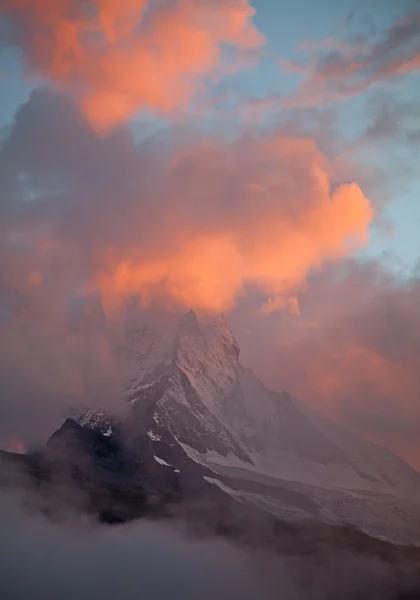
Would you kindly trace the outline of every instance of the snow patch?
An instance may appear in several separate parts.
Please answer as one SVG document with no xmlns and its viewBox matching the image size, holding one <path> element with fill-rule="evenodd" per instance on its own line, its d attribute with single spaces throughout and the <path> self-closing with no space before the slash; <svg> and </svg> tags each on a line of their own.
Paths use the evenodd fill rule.
<svg viewBox="0 0 420 600">
<path fill-rule="evenodd" d="M 95 408 L 91 409 L 86 409 L 82 411 L 72 419 L 77 423 L 83 427 L 98 431 L 104 436 L 109 437 L 112 433 L 112 419 L 111 415 L 101 408 Z"/>
<path fill-rule="evenodd" d="M 203 479 L 209 483 L 210 483 L 217 486 L 218 487 L 223 491 L 229 495 L 233 497 L 237 497 L 238 495 L 236 491 L 226 485 L 218 479 L 205 476 L 203 476 Z"/>
<path fill-rule="evenodd" d="M 151 430 L 150 429 L 147 433 L 149 437 L 152 441 L 161 441 L 161 437 L 157 434 L 155 433 Z"/>
<path fill-rule="evenodd" d="M 163 466 L 171 467 L 173 466 L 169 464 L 163 459 L 154 455 L 154 459 L 155 459 L 157 463 Z"/>
<path fill-rule="evenodd" d="M 189 458 L 195 462 L 203 466 L 209 467 L 212 471 L 216 472 L 215 470 L 210 467 L 212 466 L 207 465 L 205 458 L 205 456 L 201 454 L 196 450 L 190 446 L 181 442 L 178 438 L 174 437 L 178 443 L 182 448 L 188 457 Z"/>
</svg>

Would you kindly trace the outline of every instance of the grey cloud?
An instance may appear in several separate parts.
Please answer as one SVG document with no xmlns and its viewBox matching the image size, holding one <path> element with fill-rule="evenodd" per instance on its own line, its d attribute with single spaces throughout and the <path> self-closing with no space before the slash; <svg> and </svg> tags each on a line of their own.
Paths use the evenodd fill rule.
<svg viewBox="0 0 420 600">
<path fill-rule="evenodd" d="M 0 525 L 2 532 L 0 544 L 0 595 L 7 600 L 31 600 L 36 597 L 45 600 L 67 599 L 90 600 L 128 600 L 132 599 L 155 600 L 273 600 L 322 600 L 340 598 L 347 600 L 398 598 L 398 593 L 413 590 L 418 582 L 417 571 L 410 560 L 398 560 L 398 550 L 393 555 L 395 559 L 371 555 L 364 549 L 331 547 L 319 537 L 316 543 L 298 537 L 296 549 L 278 554 L 266 548 L 257 549 L 252 543 L 248 546 L 238 546 L 216 537 L 210 532 L 197 538 L 183 521 L 149 522 L 144 520 L 113 527 L 101 526 L 76 517 L 65 522 L 50 522 L 32 510 L 29 497 L 1 494 L 0 499 Z"/>
<path fill-rule="evenodd" d="M 374 85 L 419 69 L 420 41 L 420 15 L 416 6 L 403 6 L 397 19 L 388 29 L 378 34 L 375 28 L 367 34 L 359 34 L 351 36 L 344 42 L 338 41 L 333 49 L 309 56 L 307 65 L 302 67 L 307 73 L 295 96 L 290 97 L 289 104 L 293 106 L 322 104 L 342 100 L 365 91 Z"/>
<path fill-rule="evenodd" d="M 413 151 L 413 145 L 417 143 L 420 139 L 420 110 L 418 104 L 414 101 L 404 101 L 398 98 L 398 94 L 386 93 L 382 92 L 372 96 L 366 107 L 366 114 L 370 122 L 369 125 L 363 135 L 363 142 L 381 143 L 386 142 L 408 144 L 410 151 Z"/>
<path fill-rule="evenodd" d="M 142 522 L 118 528 L 102 528 L 86 522 L 50 523 L 38 515 L 27 516 L 22 508 L 19 497 L 3 497 L 1 501 L 2 514 L 1 519 L 2 538 L 0 546 L 0 595 L 7 600 L 28 600 L 36 597 L 45 600 L 67 599 L 90 600 L 138 599 L 151 600 L 224 600 L 243 600 L 257 597 L 270 598 L 264 592 L 264 583 L 258 580 L 250 557 L 220 540 L 200 541 L 186 538 L 174 527 Z"/>
</svg>

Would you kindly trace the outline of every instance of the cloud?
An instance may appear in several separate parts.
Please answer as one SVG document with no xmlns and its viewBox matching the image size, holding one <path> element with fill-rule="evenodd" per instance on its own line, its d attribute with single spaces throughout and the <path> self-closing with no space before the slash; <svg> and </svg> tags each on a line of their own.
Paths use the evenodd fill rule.
<svg viewBox="0 0 420 600">
<path fill-rule="evenodd" d="M 415 145 L 420 142 L 420 109 L 417 102 L 413 101 L 406 101 L 399 99 L 396 94 L 386 93 L 383 92 L 372 95 L 366 107 L 367 116 L 369 120 L 369 124 L 362 137 L 362 142 L 374 144 L 377 143 L 383 144 L 389 141 L 391 144 L 402 143 L 407 148 L 409 153 L 413 152 Z"/>
<path fill-rule="evenodd" d="M 44 443 L 65 418 L 88 406 L 104 405 L 107 410 L 114 410 L 123 399 L 123 386 L 118 364 L 113 350 L 105 323 L 100 322 L 100 306 L 96 306 L 93 314 L 88 313 L 85 305 L 84 314 L 73 298 L 61 294 L 53 296 L 51 286 L 41 284 L 32 295 L 28 292 L 21 297 L 15 297 L 12 313 L 0 319 L 0 375 L 2 382 L 2 397 L 0 405 L 0 442 L 2 447 L 17 447 L 23 443 L 36 446 Z"/>
<path fill-rule="evenodd" d="M 0 523 L 3 534 L 1 538 L 0 593 L 10 600 L 27 600 L 36 594 L 46 600 L 59 598 L 85 600 L 131 599 L 178 600 L 193 598 L 197 600 L 250 600 L 256 598 L 271 600 L 278 598 L 279 589 L 286 600 L 304 600 L 309 597 L 314 600 L 329 597 L 348 599 L 367 597 L 377 600 L 387 596 L 392 597 L 418 589 L 418 571 L 414 556 L 400 550 L 370 554 L 369 545 L 356 548 L 356 542 L 345 548 L 340 538 L 307 531 L 286 534 L 287 539 L 281 552 L 272 551 L 279 540 L 270 523 L 247 520 L 243 534 L 244 546 L 234 545 L 212 534 L 211 518 L 217 519 L 213 513 L 203 527 L 200 538 L 191 534 L 195 526 L 181 521 L 149 522 L 144 519 L 121 526 L 101 526 L 80 518 L 49 521 L 35 511 L 32 497 L 4 493 L 0 497 Z M 43 504 L 46 499 L 36 498 Z"/>
<path fill-rule="evenodd" d="M 333 188 L 331 180 L 331 165 L 312 139 L 284 136 L 279 133 L 261 139 L 245 138 L 233 143 L 196 143 L 178 148 L 163 177 L 166 185 L 157 191 L 165 206 L 162 231 L 158 233 L 159 244 L 149 246 L 146 256 L 143 247 L 116 247 L 95 280 L 106 302 L 112 304 L 132 294 L 139 294 L 146 304 L 155 296 L 163 293 L 182 306 L 214 311 L 229 310 L 248 286 L 258 287 L 274 298 L 287 296 L 301 286 L 312 269 L 318 269 L 327 261 L 340 259 L 368 241 L 367 230 L 373 216 L 373 208 L 356 183 L 341 184 Z"/>
<path fill-rule="evenodd" d="M 255 11 L 246 0 L 213 0 L 209 3 L 198 0 L 180 0 L 164 3 L 153 0 L 101 0 L 85 2 L 81 0 L 62 0 L 53 4 L 47 0 L 11 0 L 5 9 L 15 27 L 10 42 L 23 48 L 27 69 L 51 80 L 76 98 L 93 127 L 103 131 L 123 122 L 142 109 L 151 109 L 160 113 L 168 113 L 186 106 L 202 88 L 207 77 L 214 77 L 221 68 L 224 49 L 229 48 L 243 53 L 258 50 L 265 40 L 251 21 Z"/>
<path fill-rule="evenodd" d="M 37 92 L 18 114 L 15 127 L 1 151 L 4 168 L 0 174 L 8 199 L 2 209 L 9 224 L 4 235 L 10 247 L 20 236 L 38 246 L 48 239 L 55 249 L 48 252 L 42 244 L 36 255 L 31 254 L 24 278 L 26 287 L 34 292 L 34 282 L 48 281 L 48 272 L 55 271 L 54 282 L 61 280 L 68 289 L 82 283 L 99 290 L 108 307 L 117 304 L 133 294 L 139 295 L 145 304 L 164 295 L 177 305 L 214 311 L 229 310 L 248 286 L 260 288 L 272 298 L 289 297 L 302 285 L 311 270 L 321 268 L 324 263 L 341 259 L 367 243 L 369 225 L 373 217 L 373 208 L 356 182 L 339 182 L 332 162 L 319 149 L 315 140 L 279 131 L 257 137 L 245 134 L 234 141 L 183 132 L 143 143 L 137 149 L 124 130 L 102 140 L 92 133 L 69 102 L 46 92 Z M 44 133 L 42 153 L 33 153 L 41 129 Z M 27 184 L 36 192 L 36 200 L 29 201 L 25 196 Z"/>
<path fill-rule="evenodd" d="M 309 405 L 371 439 L 394 450 L 419 469 L 420 445 L 417 437 L 420 426 L 419 382 L 417 361 L 420 350 L 420 321 L 418 313 L 418 304 L 420 300 L 420 283 L 418 278 L 402 279 L 391 273 L 380 263 L 360 264 L 350 261 L 333 266 L 314 276 L 307 283 L 305 293 L 299 294 L 300 318 L 284 315 L 261 318 L 246 312 L 246 317 L 237 310 L 234 323 L 240 337 L 244 322 L 250 329 L 251 344 L 242 333 L 243 360 L 254 367 L 271 387 L 290 391 Z"/>
<path fill-rule="evenodd" d="M 318 43 L 305 45 L 301 48 L 309 54 L 307 60 L 301 63 L 295 61 L 287 62 L 285 68 L 304 77 L 294 94 L 287 99 L 286 104 L 296 107 L 321 105 L 339 101 L 363 92 L 380 82 L 388 82 L 397 77 L 418 72 L 420 68 L 420 12 L 414 11 L 400 18 L 374 42 L 360 35 L 352 42 L 339 42 L 329 38 Z"/>
<path fill-rule="evenodd" d="M 124 600 L 142 598 L 181 600 L 188 597 L 203 600 L 255 598 L 259 593 L 268 599 L 270 595 L 264 593 L 265 583 L 257 578 L 257 571 L 248 555 L 219 539 L 196 540 L 182 535 L 175 526 L 154 524 L 142 521 L 122 527 L 112 528 L 79 521 L 54 524 L 37 515 L 28 516 L 22 507 L 20 497 L 2 496 L 0 500 L 3 512 L 1 519 L 4 533 L 1 544 L 0 590 L 3 597 L 25 599 L 33 598 L 34 594 L 47 600 L 59 598 L 86 600 L 120 598 Z"/>
</svg>

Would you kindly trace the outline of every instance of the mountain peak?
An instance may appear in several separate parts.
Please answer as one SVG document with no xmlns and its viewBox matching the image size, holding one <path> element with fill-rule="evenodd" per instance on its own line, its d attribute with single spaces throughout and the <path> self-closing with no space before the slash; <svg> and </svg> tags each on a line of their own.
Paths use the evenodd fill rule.
<svg viewBox="0 0 420 600">
<path fill-rule="evenodd" d="M 236 365 L 239 357 L 239 348 L 235 339 L 228 325 L 224 315 L 210 316 L 203 316 L 199 319 L 194 311 L 190 310 L 184 315 L 179 324 L 175 339 L 175 354 L 178 359 L 197 362 L 197 359 L 207 363 L 218 357 L 218 363 L 232 360 Z"/>
<path fill-rule="evenodd" d="M 234 354 L 238 360 L 240 351 L 239 347 L 224 315 L 225 314 L 219 314 L 203 320 L 202 327 L 206 335 L 220 340 L 226 347 L 230 347 L 230 349 Z"/>
<path fill-rule="evenodd" d="M 231 331 L 223 315 L 211 316 L 204 314 L 197 315 L 194 310 L 190 310 L 181 317 L 173 315 L 167 319 L 149 319 L 145 322 L 133 324 L 126 337 L 127 347 L 124 354 L 128 362 L 122 367 L 126 373 L 127 389 L 131 397 L 144 385 L 155 379 L 157 375 L 175 366 L 185 373 L 193 374 L 197 377 L 198 372 L 210 374 L 216 378 L 224 378 L 222 373 L 227 371 L 231 374 L 239 368 L 239 348 Z"/>
<path fill-rule="evenodd" d="M 192 332 L 199 329 L 199 322 L 196 314 L 191 308 L 180 320 L 178 328 L 178 332 L 183 329 L 188 330 Z"/>
</svg>

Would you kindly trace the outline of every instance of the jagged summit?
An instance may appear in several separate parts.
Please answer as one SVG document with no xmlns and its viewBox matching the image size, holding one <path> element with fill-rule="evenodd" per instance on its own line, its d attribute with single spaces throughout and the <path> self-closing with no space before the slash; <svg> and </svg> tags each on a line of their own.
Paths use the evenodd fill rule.
<svg viewBox="0 0 420 600">
<path fill-rule="evenodd" d="M 185 313 L 183 317 L 181 319 L 179 325 L 180 328 L 188 328 L 195 329 L 199 328 L 199 322 L 196 314 L 194 310 L 190 309 L 189 311 Z"/>
<path fill-rule="evenodd" d="M 223 316 L 204 319 L 200 322 L 194 312 L 190 311 L 181 321 L 176 335 L 175 346 L 175 363 L 188 376 L 194 379 L 195 385 L 204 385 L 203 378 L 207 377 L 216 385 L 223 386 L 227 385 L 227 380 L 232 381 L 235 377 L 235 373 L 238 369 L 239 348 Z"/>
<path fill-rule="evenodd" d="M 205 371 L 214 378 L 222 377 L 222 371 L 231 371 L 238 367 L 239 348 L 225 318 L 221 315 L 216 317 L 199 316 L 191 309 L 179 319 L 177 323 L 168 323 L 150 322 L 127 326 L 125 338 L 125 347 L 122 353 L 122 368 L 125 372 L 129 395 L 135 394 L 140 387 L 156 377 L 156 371 L 162 374 L 162 369 L 167 371 L 176 367 L 182 370 L 188 371 L 192 375 L 197 376 L 200 371 Z"/>
<path fill-rule="evenodd" d="M 190 361 L 194 362 L 205 359 L 206 347 L 206 339 L 200 326 L 196 314 L 191 310 L 181 319 L 175 335 L 173 346 L 174 360 L 180 367 L 184 363 Z"/>
<path fill-rule="evenodd" d="M 221 351 L 235 355 L 237 360 L 239 357 L 239 347 L 227 322 L 226 318 L 222 314 L 215 316 L 204 316 L 198 317 L 194 310 L 189 310 L 180 321 L 176 334 L 175 345 L 175 352 L 185 350 L 185 346 L 196 346 L 194 350 L 206 353 L 206 358 L 211 360 L 211 354 L 217 351 Z"/>
<path fill-rule="evenodd" d="M 82 411 L 75 417 L 73 419 L 76 423 L 82 426 L 87 426 L 93 429 L 97 430 L 105 436 L 111 436 L 113 429 L 113 422 L 116 418 L 113 417 L 100 407 L 95 408 L 89 408 Z"/>
</svg>

